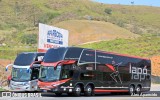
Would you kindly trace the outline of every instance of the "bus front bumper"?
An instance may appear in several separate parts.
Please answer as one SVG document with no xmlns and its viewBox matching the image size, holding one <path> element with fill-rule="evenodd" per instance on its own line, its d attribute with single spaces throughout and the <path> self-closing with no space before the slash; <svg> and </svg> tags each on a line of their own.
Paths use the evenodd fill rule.
<svg viewBox="0 0 160 100">
<path fill-rule="evenodd" d="M 66 87 L 58 86 L 54 88 L 44 87 L 42 89 L 42 87 L 38 89 L 38 90 L 42 92 L 46 92 L 59 93 L 68 93 L 73 92 L 73 88 L 72 87 L 70 88 Z"/>
<path fill-rule="evenodd" d="M 11 91 L 33 91 L 37 90 L 37 85 L 34 85 L 34 86 L 29 83 L 31 82 L 25 82 L 26 83 L 28 84 L 24 84 L 24 82 L 19 82 L 15 82 L 11 81 L 10 86 L 9 86 Z"/>
<path fill-rule="evenodd" d="M 29 85 L 23 86 L 18 86 L 10 85 L 10 89 L 14 91 L 31 91 L 30 86 Z"/>
</svg>

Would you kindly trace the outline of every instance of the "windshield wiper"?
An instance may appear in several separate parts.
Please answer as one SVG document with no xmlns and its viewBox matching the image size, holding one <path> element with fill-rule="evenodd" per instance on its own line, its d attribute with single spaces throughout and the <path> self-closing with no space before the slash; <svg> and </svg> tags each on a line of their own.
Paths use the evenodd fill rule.
<svg viewBox="0 0 160 100">
<path fill-rule="evenodd" d="M 12 80 L 18 80 L 17 77 L 12 77 Z"/>
</svg>

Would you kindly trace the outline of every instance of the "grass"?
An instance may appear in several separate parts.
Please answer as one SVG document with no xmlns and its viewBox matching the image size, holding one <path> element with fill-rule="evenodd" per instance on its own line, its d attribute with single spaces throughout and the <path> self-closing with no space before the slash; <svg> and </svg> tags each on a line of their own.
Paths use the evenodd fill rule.
<svg viewBox="0 0 160 100">
<path fill-rule="evenodd" d="M 159 43 L 160 36 L 156 36 L 146 35 L 138 38 L 132 39 L 119 39 L 108 41 L 103 41 L 95 43 L 88 44 L 82 45 L 79 46 L 82 47 L 95 49 L 102 50 L 106 51 L 119 53 L 124 54 L 132 55 L 136 56 L 147 57 L 149 58 L 156 55 L 160 55 L 160 41 Z"/>
<path fill-rule="evenodd" d="M 5 91 L 5 89 L 1 88 L 0 87 L 0 91 Z"/>
<path fill-rule="evenodd" d="M 20 47 L 0 47 L 0 59 L 8 59 L 12 60 L 16 58 L 17 54 L 21 53 L 22 52 L 36 52 L 37 51 L 36 48 L 35 48 L 28 46 L 24 46 Z"/>
<path fill-rule="evenodd" d="M 18 49 L 13 47 L 13 45 L 18 47 L 31 44 L 22 43 L 21 35 L 26 34 L 38 34 L 38 23 L 40 22 L 51 25 L 60 27 L 69 30 L 70 34 L 70 45 L 76 45 L 92 41 L 98 41 L 100 40 L 104 42 L 97 44 L 95 43 L 91 45 L 85 45 L 83 46 L 99 49 L 112 51 L 129 54 L 144 56 L 149 56 L 159 54 L 159 38 L 152 36 L 143 36 L 141 40 L 140 36 L 137 40 L 138 35 L 133 34 L 132 32 L 142 35 L 147 33 L 154 34 L 160 34 L 160 17 L 159 19 L 160 11 L 160 7 L 144 6 L 137 6 L 111 5 L 92 2 L 92 0 L 37 0 L 1 0 L 0 3 L 1 8 L 0 11 L 0 44 L 4 43 L 7 44 L 8 48 L 0 47 L 0 58 L 10 59 L 14 59 L 17 53 L 24 51 L 36 51 L 36 49 L 30 49 L 24 48 Z M 104 12 L 107 7 L 112 10 L 112 14 L 107 14 Z M 105 40 L 112 40 L 110 41 L 104 41 Z M 131 39 L 136 38 L 133 40 Z M 33 45 L 37 44 L 32 44 Z"/>
<path fill-rule="evenodd" d="M 56 16 L 50 19 L 46 22 L 45 23 L 49 24 L 53 22 L 58 18 L 62 16 L 69 18 L 63 13 L 73 14 L 71 15 L 75 15 L 77 16 L 72 16 L 71 19 L 84 18 L 85 15 L 91 16 L 93 19 L 98 20 L 106 20 L 106 19 L 106 15 L 104 11 L 107 7 L 112 9 L 112 14 L 107 16 L 110 16 L 110 19 L 115 18 L 119 19 L 117 20 L 122 20 L 127 23 L 134 24 L 129 22 L 131 21 L 129 20 L 135 20 L 136 23 L 141 26 L 145 26 L 152 27 L 149 25 L 153 25 L 153 28 L 160 28 L 160 24 L 156 22 L 160 21 L 159 16 L 160 8 L 156 7 L 142 6 L 133 6 L 113 5 L 102 4 L 94 2 L 93 2 L 89 0 L 57 0 L 38 0 L 38 3 L 37 0 L 20 0 L 14 0 L 11 2 L 8 0 L 3 1 L 3 0 L 1 2 L 1 7 L 0 14 L 2 15 L 1 18 L 2 19 L 1 24 L 6 24 L 6 28 L 13 28 L 8 26 L 10 24 L 15 24 L 22 23 L 26 26 L 29 27 L 33 27 L 33 22 L 35 17 L 35 21 L 38 22 L 42 19 L 41 18 L 48 13 L 55 14 Z M 62 19 L 58 21 L 62 21 L 64 19 Z"/>
<path fill-rule="evenodd" d="M 128 38 L 130 39 L 118 38 L 113 40 L 107 41 L 103 41 L 92 43 L 84 44 L 80 45 L 76 45 L 74 46 L 79 46 L 81 47 L 94 49 L 107 51 L 110 52 L 114 52 L 118 53 L 131 55 L 144 57 L 151 58 L 153 56 L 160 55 L 160 36 L 152 35 L 143 35 L 143 36 L 132 39 Z M 0 58 L 3 59 L 11 59 L 11 60 L 15 59 L 16 55 L 21 52 L 35 52 L 36 50 L 36 48 L 23 46 L 24 47 L 12 47 L 12 49 L 8 47 L 2 48 L 1 46 L 0 51 Z M 74 41 L 75 43 L 77 39 L 74 39 Z"/>
</svg>

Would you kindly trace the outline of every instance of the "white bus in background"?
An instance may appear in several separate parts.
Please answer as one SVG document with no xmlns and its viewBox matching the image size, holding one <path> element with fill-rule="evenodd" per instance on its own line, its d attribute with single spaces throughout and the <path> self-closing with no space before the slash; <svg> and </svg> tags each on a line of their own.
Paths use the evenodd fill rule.
<svg viewBox="0 0 160 100">
<path fill-rule="evenodd" d="M 37 91 L 37 85 L 39 74 L 40 65 L 42 60 L 45 53 L 29 52 L 25 52 L 18 54 L 13 64 L 8 64 L 10 65 L 6 66 L 6 72 L 8 69 L 8 67 L 12 66 L 12 69 L 10 78 L 8 78 L 9 88 L 14 91 Z"/>
</svg>

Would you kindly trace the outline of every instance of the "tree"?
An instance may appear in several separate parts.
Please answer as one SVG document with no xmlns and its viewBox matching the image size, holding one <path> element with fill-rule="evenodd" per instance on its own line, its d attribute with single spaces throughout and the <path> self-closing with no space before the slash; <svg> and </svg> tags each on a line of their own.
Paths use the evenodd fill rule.
<svg viewBox="0 0 160 100">
<path fill-rule="evenodd" d="M 111 15 L 112 13 L 112 9 L 108 8 L 107 7 L 104 11 L 105 13 Z"/>
<path fill-rule="evenodd" d="M 37 34 L 25 34 L 21 36 L 21 42 L 27 44 L 36 44 L 37 42 Z"/>
</svg>

